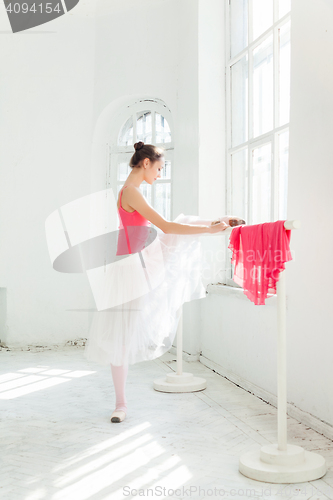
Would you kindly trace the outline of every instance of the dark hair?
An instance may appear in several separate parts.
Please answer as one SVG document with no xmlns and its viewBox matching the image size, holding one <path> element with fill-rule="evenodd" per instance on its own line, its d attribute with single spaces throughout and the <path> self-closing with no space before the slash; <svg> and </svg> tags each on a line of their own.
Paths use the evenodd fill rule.
<svg viewBox="0 0 333 500">
<path fill-rule="evenodd" d="M 145 144 L 141 141 L 134 144 L 135 152 L 131 158 L 129 164 L 130 168 L 140 168 L 142 160 L 148 158 L 152 162 L 158 161 L 160 158 L 164 157 L 164 149 L 155 146 L 151 144 Z"/>
</svg>

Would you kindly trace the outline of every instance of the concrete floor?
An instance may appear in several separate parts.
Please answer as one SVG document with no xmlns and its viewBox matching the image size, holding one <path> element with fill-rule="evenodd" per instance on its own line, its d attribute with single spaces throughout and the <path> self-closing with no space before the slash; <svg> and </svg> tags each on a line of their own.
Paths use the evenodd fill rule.
<svg viewBox="0 0 333 500">
<path fill-rule="evenodd" d="M 83 356 L 83 347 L 69 346 L 55 349 L 8 350 L 2 349 L 0 353 L 0 419 L 1 445 L 0 498 L 6 500 L 92 500 L 134 498 L 203 499 L 207 498 L 296 499 L 333 499 L 333 442 L 288 416 L 288 443 L 302 446 L 309 451 L 314 451 L 326 457 L 329 472 L 321 479 L 307 483 L 278 485 L 250 480 L 238 471 L 239 456 L 248 451 L 260 449 L 261 445 L 277 442 L 277 417 L 275 408 L 243 390 L 198 362 L 188 363 L 184 361 L 183 370 L 207 379 L 207 389 L 199 392 L 175 394 L 158 392 L 153 389 L 153 381 L 171 370 L 176 371 L 175 355 L 168 353 L 154 361 L 130 365 L 127 384 L 128 413 L 125 421 L 117 424 L 109 422 L 115 400 L 110 369 L 87 361 Z"/>
</svg>

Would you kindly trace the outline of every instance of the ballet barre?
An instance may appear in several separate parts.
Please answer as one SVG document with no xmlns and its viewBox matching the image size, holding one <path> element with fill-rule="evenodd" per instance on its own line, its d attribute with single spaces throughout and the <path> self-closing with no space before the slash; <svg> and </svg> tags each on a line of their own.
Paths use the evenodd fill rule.
<svg viewBox="0 0 333 500">
<path fill-rule="evenodd" d="M 277 348 L 277 431 L 278 439 L 276 444 L 263 445 L 259 450 L 248 452 L 242 455 L 239 460 L 239 471 L 245 476 L 255 480 L 271 483 L 294 483 L 311 481 L 323 477 L 327 470 L 325 458 L 318 454 L 307 451 L 300 446 L 287 444 L 287 391 L 286 368 L 286 291 L 285 270 L 280 272 L 276 287 L 277 303 L 277 327 L 278 331 Z M 206 380 L 182 371 L 182 339 L 183 329 L 181 312 L 177 333 L 177 371 L 169 374 L 164 379 L 154 380 L 154 389 L 164 392 L 193 392 L 202 390 L 206 388 Z M 299 229 L 301 225 L 299 220 L 286 220 L 284 226 L 286 230 Z M 233 228 L 229 227 L 223 231 L 214 234 L 218 235 L 230 236 Z"/>
</svg>

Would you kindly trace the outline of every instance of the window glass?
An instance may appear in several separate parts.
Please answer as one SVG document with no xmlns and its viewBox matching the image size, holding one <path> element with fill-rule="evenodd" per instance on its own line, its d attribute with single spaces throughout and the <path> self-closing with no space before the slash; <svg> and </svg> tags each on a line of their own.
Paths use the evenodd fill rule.
<svg viewBox="0 0 333 500">
<path fill-rule="evenodd" d="M 167 121 L 161 114 L 155 112 L 156 137 L 156 143 L 166 143 L 171 142 L 171 133 L 169 125 Z"/>
<path fill-rule="evenodd" d="M 118 180 L 121 181 L 125 181 L 129 174 L 131 169 L 129 166 L 128 162 L 120 162 L 118 165 Z"/>
<path fill-rule="evenodd" d="M 273 23 L 273 0 L 252 0 L 252 4 L 253 8 L 252 13 L 252 19 L 253 41 L 257 38 L 270 27 Z"/>
<path fill-rule="evenodd" d="M 152 115 L 150 111 L 142 111 L 144 112 L 137 113 L 137 142 L 141 141 L 147 144 L 151 144 L 152 142 Z"/>
<path fill-rule="evenodd" d="M 247 46 L 248 42 L 248 0 L 232 0 L 230 6 L 230 56 L 232 57 L 243 50 Z"/>
<path fill-rule="evenodd" d="M 156 183 L 156 211 L 158 211 L 162 216 L 168 220 L 170 220 L 170 208 L 171 204 L 170 193 L 170 183 Z"/>
<path fill-rule="evenodd" d="M 122 128 L 118 138 L 118 145 L 125 146 L 129 145 L 133 145 L 133 120 L 132 115 L 126 122 Z"/>
<path fill-rule="evenodd" d="M 161 173 L 161 179 L 170 179 L 171 177 L 171 161 L 169 160 L 165 160 L 165 165 Z"/>
<path fill-rule="evenodd" d="M 247 54 L 237 62 L 231 66 L 231 122 L 232 120 L 231 135 L 232 147 L 233 147 L 248 140 L 248 129 L 247 125 L 248 123 L 248 57 Z"/>
<path fill-rule="evenodd" d="M 271 220 L 271 144 L 269 143 L 261 146 L 252 150 L 253 163 L 252 168 L 253 172 L 252 181 L 252 224 L 257 224 L 267 222 Z"/>
<path fill-rule="evenodd" d="M 289 122 L 290 100 L 290 20 L 279 29 L 279 126 Z"/>
<path fill-rule="evenodd" d="M 271 35 L 253 50 L 253 135 L 256 137 L 273 129 L 273 107 L 274 103 L 273 96 L 273 35 Z"/>
<path fill-rule="evenodd" d="M 290 11 L 291 7 L 291 0 L 279 0 L 279 18 L 283 17 L 286 14 Z"/>
<path fill-rule="evenodd" d="M 152 202 L 151 199 L 152 195 L 151 197 L 152 186 L 144 181 L 143 181 L 140 186 L 140 189 L 143 195 L 146 199 L 149 204 L 153 203 Z"/>
</svg>

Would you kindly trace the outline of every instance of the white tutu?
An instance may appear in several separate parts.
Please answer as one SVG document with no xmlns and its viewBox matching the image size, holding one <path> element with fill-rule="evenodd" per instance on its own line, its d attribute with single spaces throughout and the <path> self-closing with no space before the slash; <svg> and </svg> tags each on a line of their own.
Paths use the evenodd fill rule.
<svg viewBox="0 0 333 500">
<path fill-rule="evenodd" d="M 139 266 L 131 268 L 129 280 L 129 258 L 135 257 L 139 263 L 138 253 L 120 261 L 121 265 L 112 266 L 108 288 L 103 293 L 111 296 L 116 290 L 120 305 L 108 309 L 95 312 L 90 328 L 84 354 L 87 359 L 104 365 L 112 363 L 114 365 L 132 364 L 142 361 L 155 359 L 170 349 L 175 337 L 181 312 L 181 306 L 186 302 L 206 297 L 206 291 L 202 281 L 203 272 L 208 266 L 203 257 L 201 234 L 189 235 L 158 233 L 155 241 L 142 251 L 145 264 L 145 272 L 149 283 L 155 285 L 146 291 L 142 285 L 142 267 L 140 263 L 141 275 L 138 271 Z M 198 216 L 180 214 L 173 222 L 188 224 L 201 224 Z M 139 298 L 135 293 L 139 284 L 145 290 Z M 137 297 L 125 302 L 123 297 Z M 161 258 L 157 258 L 157 246 Z"/>
</svg>

